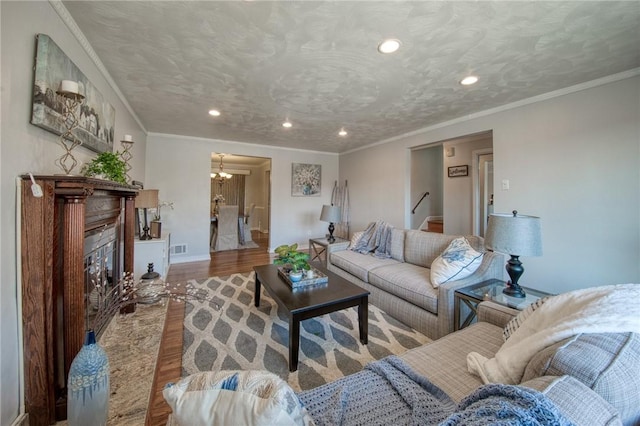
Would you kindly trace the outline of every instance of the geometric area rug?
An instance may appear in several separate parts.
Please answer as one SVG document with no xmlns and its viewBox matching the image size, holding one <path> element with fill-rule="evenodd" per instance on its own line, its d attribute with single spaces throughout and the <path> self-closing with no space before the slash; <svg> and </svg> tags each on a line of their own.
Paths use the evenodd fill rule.
<svg viewBox="0 0 640 426">
<path fill-rule="evenodd" d="M 291 373 L 288 368 L 288 317 L 280 311 L 272 298 L 263 289 L 259 308 L 254 307 L 254 272 L 223 277 L 211 277 L 202 282 L 190 281 L 193 287 L 207 289 L 212 296 L 206 301 L 191 300 L 186 304 L 183 333 L 182 377 L 204 371 L 233 370 L 268 370 L 283 379 L 296 391 L 311 389 L 349 374 L 360 371 L 368 363 L 393 354 L 397 355 L 431 341 L 427 337 L 391 317 L 373 305 L 369 304 L 368 344 L 364 345 L 359 342 L 357 308 L 351 308 L 302 321 L 300 329 L 300 345 L 298 371 Z"/>
</svg>

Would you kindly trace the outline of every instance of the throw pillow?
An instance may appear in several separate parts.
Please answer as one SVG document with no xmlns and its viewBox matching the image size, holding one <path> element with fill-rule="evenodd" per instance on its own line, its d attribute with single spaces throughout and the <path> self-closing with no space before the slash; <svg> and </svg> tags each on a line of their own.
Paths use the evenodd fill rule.
<svg viewBox="0 0 640 426">
<path fill-rule="evenodd" d="M 537 300 L 531 304 L 522 311 L 516 316 L 509 321 L 503 330 L 503 340 L 506 342 L 508 339 L 520 326 L 531 314 L 547 300 L 551 296 L 547 296 Z"/>
<path fill-rule="evenodd" d="M 163 396 L 172 409 L 172 420 L 180 425 L 190 426 L 219 424 L 268 425 L 313 425 L 312 420 L 295 393 L 287 383 L 272 373 L 265 371 L 253 371 L 226 371 L 198 373 L 184 378 L 176 383 L 168 383 L 163 391 Z"/>
<path fill-rule="evenodd" d="M 474 273 L 480 265 L 482 261 L 483 254 L 473 249 L 465 237 L 460 237 L 453 240 L 445 250 L 432 262 L 430 273 L 432 286 L 436 288 L 442 284 L 451 281 L 463 279 Z"/>
</svg>

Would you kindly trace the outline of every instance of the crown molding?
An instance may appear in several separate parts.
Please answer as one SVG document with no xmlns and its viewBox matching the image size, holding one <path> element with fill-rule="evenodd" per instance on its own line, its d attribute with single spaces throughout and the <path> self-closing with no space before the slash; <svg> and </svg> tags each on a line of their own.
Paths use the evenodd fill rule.
<svg viewBox="0 0 640 426">
<path fill-rule="evenodd" d="M 435 130 L 475 119 L 547 100 L 604 85 L 640 75 L 640 68 L 636 68 L 615 74 L 553 91 L 500 106 L 464 116 L 400 135 L 340 153 L 342 154 L 348 154 L 414 136 L 419 135 Z"/>
<path fill-rule="evenodd" d="M 64 23 L 83 48 L 89 57 L 107 81 L 111 88 L 113 90 L 145 134 L 148 134 L 147 130 L 138 117 L 100 59 L 64 5 L 61 0 L 49 0 L 49 2 Z"/>
</svg>

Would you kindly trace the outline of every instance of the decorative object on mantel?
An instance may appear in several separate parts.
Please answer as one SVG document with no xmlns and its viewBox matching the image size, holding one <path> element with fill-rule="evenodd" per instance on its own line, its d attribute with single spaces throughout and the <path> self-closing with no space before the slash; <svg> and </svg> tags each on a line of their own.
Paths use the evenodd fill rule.
<svg viewBox="0 0 640 426">
<path fill-rule="evenodd" d="M 60 119 L 64 130 L 58 140 L 65 152 L 62 156 L 56 159 L 55 163 L 63 170 L 66 175 L 71 175 L 73 170 L 78 163 L 71 151 L 76 147 L 83 143 L 75 136 L 74 131 L 79 125 L 79 118 L 77 112 L 78 107 L 83 103 L 84 97 L 79 91 L 79 87 L 77 82 L 68 80 L 62 80 L 59 89 L 56 93 L 62 98 L 63 106 L 62 113 Z"/>
<path fill-rule="evenodd" d="M 541 230 L 540 217 L 521 215 L 515 210 L 510 214 L 491 214 L 489 217 L 487 230 L 485 238 L 485 246 L 489 249 L 497 252 L 509 254 L 511 257 L 506 266 L 510 280 L 502 292 L 509 296 L 523 298 L 527 295 L 517 282 L 524 271 L 518 256 L 542 256 Z"/>
<path fill-rule="evenodd" d="M 124 135 L 124 139 L 120 141 L 123 148 L 123 150 L 120 155 L 125 164 L 125 177 L 127 183 L 131 183 L 132 179 L 129 173 L 132 168 L 130 161 L 132 157 L 131 149 L 134 143 L 131 135 Z"/>
<path fill-rule="evenodd" d="M 126 163 L 123 161 L 118 153 L 106 152 L 101 153 L 90 162 L 85 164 L 82 169 L 83 176 L 94 177 L 109 180 L 123 184 L 127 184 L 126 171 Z"/>
<path fill-rule="evenodd" d="M 47 34 L 36 34 L 37 44 L 34 71 L 32 114 L 30 123 L 59 136 L 66 131 L 65 122 L 60 121 L 60 117 L 64 112 L 64 96 L 56 93 L 62 80 L 68 81 L 63 89 L 84 95 L 84 102 L 77 111 L 78 125 L 74 131 L 74 135 L 82 145 L 98 153 L 114 150 L 115 109 L 105 99 L 80 70 L 53 41 Z"/>
<path fill-rule="evenodd" d="M 328 230 L 329 232 L 328 242 L 332 244 L 335 240 L 333 233 L 335 228 L 334 223 L 341 223 L 341 212 L 340 207 L 331 205 L 324 205 L 321 212 L 320 221 L 329 222 Z"/>
<path fill-rule="evenodd" d="M 139 191 L 135 201 L 135 209 L 143 209 L 144 213 L 144 225 L 140 234 L 139 239 L 142 240 L 146 240 L 153 239 L 149 233 L 148 212 L 149 208 L 158 208 L 158 194 L 159 190 L 155 189 L 144 189 Z M 140 223 L 138 226 L 140 227 Z"/>
<path fill-rule="evenodd" d="M 321 192 L 321 165 L 297 163 L 292 163 L 292 196 L 320 196 Z"/>
</svg>

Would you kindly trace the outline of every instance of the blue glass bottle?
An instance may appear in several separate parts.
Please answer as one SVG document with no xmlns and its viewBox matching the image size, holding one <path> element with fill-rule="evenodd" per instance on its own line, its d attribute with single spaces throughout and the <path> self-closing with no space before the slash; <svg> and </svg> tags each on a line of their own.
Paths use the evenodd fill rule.
<svg viewBox="0 0 640 426">
<path fill-rule="evenodd" d="M 68 378 L 68 391 L 67 418 L 69 426 L 103 425 L 107 424 L 110 387 L 109 374 L 110 376 L 109 364 L 107 355 L 103 348 L 96 343 L 94 330 L 88 330 L 85 337 L 85 343 L 72 362 Z"/>
</svg>

